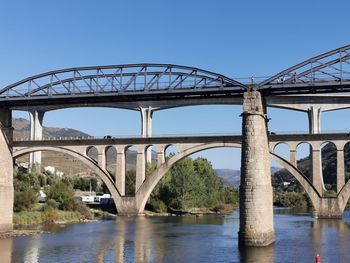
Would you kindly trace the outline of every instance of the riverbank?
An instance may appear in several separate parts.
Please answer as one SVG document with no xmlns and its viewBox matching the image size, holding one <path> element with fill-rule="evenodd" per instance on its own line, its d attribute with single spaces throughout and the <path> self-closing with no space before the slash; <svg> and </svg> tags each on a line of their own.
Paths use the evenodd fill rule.
<svg viewBox="0 0 350 263">
<path fill-rule="evenodd" d="M 192 215 L 196 216 L 209 215 L 226 215 L 231 213 L 238 209 L 238 205 L 224 204 L 222 206 L 214 208 L 215 209 L 203 208 L 193 208 L 185 210 L 178 210 L 170 209 L 169 211 L 165 212 L 158 212 L 147 210 L 143 211 L 146 216 L 179 216 Z"/>
<path fill-rule="evenodd" d="M 90 209 L 88 214 L 84 214 L 76 211 L 64 211 L 56 209 L 48 209 L 44 211 L 25 211 L 14 213 L 14 217 L 13 222 L 15 226 L 28 226 L 32 225 L 53 224 L 64 224 L 84 222 L 88 222 L 94 220 L 108 219 L 113 217 L 114 215 L 103 211 L 94 209 Z"/>
<path fill-rule="evenodd" d="M 43 234 L 51 233 L 48 231 L 42 230 L 44 226 L 63 225 L 92 222 L 100 220 L 104 220 L 115 219 L 116 215 L 112 214 L 99 210 L 94 209 L 90 209 L 90 215 L 88 218 L 84 215 L 78 212 L 68 211 L 62 211 L 57 209 L 53 209 L 48 211 L 31 211 L 15 212 L 13 220 L 15 229 L 6 231 L 0 231 L 0 239 L 12 237 L 27 236 Z"/>
</svg>

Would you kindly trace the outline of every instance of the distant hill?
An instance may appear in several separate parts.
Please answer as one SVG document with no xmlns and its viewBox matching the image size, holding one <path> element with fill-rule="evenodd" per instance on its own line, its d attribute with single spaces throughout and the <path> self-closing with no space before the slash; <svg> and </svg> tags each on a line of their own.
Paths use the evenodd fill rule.
<svg viewBox="0 0 350 263">
<path fill-rule="evenodd" d="M 71 137 L 86 136 L 90 136 L 86 133 L 82 132 L 78 130 L 67 128 L 61 128 L 45 127 L 44 125 L 43 130 L 43 137 Z M 14 118 L 13 120 L 14 134 L 14 138 L 23 139 L 29 138 L 30 134 L 30 121 L 26 119 L 22 118 Z"/>
<path fill-rule="evenodd" d="M 56 168 L 57 170 L 62 171 L 66 174 L 74 174 L 89 175 L 91 172 L 89 168 L 79 161 L 65 154 L 53 152 L 42 152 L 42 163 L 43 167 L 52 166 Z M 43 128 L 43 137 L 85 137 L 90 136 L 89 134 L 82 132 L 78 130 L 67 128 L 44 127 Z M 28 139 L 30 135 L 30 121 L 26 119 L 22 118 L 13 118 L 14 135 L 14 139 Z M 136 164 L 136 151 L 131 149 L 127 153 L 126 160 L 127 158 L 127 169 L 134 169 Z M 116 158 L 112 151 L 107 151 L 107 168 L 110 172 L 114 172 Z M 27 155 L 18 159 L 22 162 L 28 162 L 29 156 Z M 152 160 L 156 160 L 156 153 L 152 151 Z M 91 158 L 97 158 L 97 153 L 91 153 Z M 85 170 L 87 172 L 80 173 Z"/>
<path fill-rule="evenodd" d="M 240 184 L 240 178 L 241 174 L 240 170 L 226 169 L 214 169 L 214 170 L 219 177 L 222 178 L 225 185 L 230 185 L 239 186 Z M 280 171 L 280 168 L 276 167 L 271 167 L 271 174 L 274 176 L 276 172 Z"/>
<path fill-rule="evenodd" d="M 214 169 L 215 173 L 221 178 L 222 178 L 225 185 L 230 185 L 239 186 L 240 182 L 240 174 L 241 176 L 240 170 L 226 169 Z"/>
</svg>

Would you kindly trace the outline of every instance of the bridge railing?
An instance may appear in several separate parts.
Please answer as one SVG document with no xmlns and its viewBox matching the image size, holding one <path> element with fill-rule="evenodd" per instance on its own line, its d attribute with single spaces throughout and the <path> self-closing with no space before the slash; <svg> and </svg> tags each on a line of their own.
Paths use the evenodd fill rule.
<svg viewBox="0 0 350 263">
<path fill-rule="evenodd" d="M 144 138 L 164 138 L 171 137 L 169 138 L 184 137 L 193 137 L 214 136 L 241 136 L 241 133 L 200 133 L 196 134 L 158 134 L 146 137 L 144 137 L 140 135 L 114 135 L 96 136 L 92 136 L 88 135 L 84 136 L 68 136 L 44 137 L 40 140 L 48 140 L 52 141 L 59 140 L 86 140 L 107 139 L 126 139 L 131 138 L 129 139 Z M 33 140 L 32 140 L 28 137 L 22 137 L 20 138 L 14 138 L 14 141 L 35 141 Z M 39 139 L 35 139 L 36 142 Z"/>
<path fill-rule="evenodd" d="M 159 138 L 166 138 L 189 137 L 211 137 L 218 136 L 216 137 L 225 136 L 241 136 L 241 133 L 198 133 L 196 134 L 158 134 L 146 137 L 139 135 L 116 135 L 94 136 L 87 135 L 83 136 L 66 136 L 46 137 L 46 136 L 41 139 L 43 141 L 47 141 L 76 140 L 91 140 L 114 139 L 126 139 L 131 138 L 129 139 Z M 312 135 L 307 131 L 269 131 L 268 134 L 271 135 Z M 326 130 L 328 131 L 323 131 L 317 134 L 350 134 L 350 130 Z M 14 138 L 14 141 L 39 141 L 37 140 L 32 140 L 28 137 L 22 137 L 20 138 Z"/>
</svg>

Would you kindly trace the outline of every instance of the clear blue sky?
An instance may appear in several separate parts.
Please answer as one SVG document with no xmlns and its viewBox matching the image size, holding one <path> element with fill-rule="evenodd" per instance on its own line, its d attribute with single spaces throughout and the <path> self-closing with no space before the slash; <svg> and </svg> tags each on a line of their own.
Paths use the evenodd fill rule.
<svg viewBox="0 0 350 263">
<path fill-rule="evenodd" d="M 350 2 L 346 0 L 320 1 L 234 1 L 230 0 L 212 1 L 189 0 L 165 1 L 93 1 L 89 0 L 31 1 L 1 1 L 0 16 L 0 57 L 1 87 L 26 77 L 43 72 L 66 67 L 147 62 L 168 63 L 193 66 L 217 72 L 232 77 L 269 76 L 310 57 L 335 48 L 350 44 L 350 35 L 349 18 Z M 154 113 L 154 134 L 222 133 L 240 132 L 241 126 L 239 115 L 242 108 L 235 106 L 204 106 L 168 110 Z M 114 134 L 133 135 L 140 133 L 139 115 L 135 112 L 110 109 L 72 109 L 47 113 L 43 125 L 50 126 L 75 128 L 94 135 Z M 270 124 L 270 130 L 284 131 L 307 130 L 307 119 L 305 114 L 280 110 L 268 110 L 272 120 Z M 217 168 L 239 168 L 239 151 L 217 150 L 204 153 Z M 338 118 L 349 116 L 349 110 L 338 113 L 324 113 L 322 121 L 322 130 L 350 130 L 349 122 L 338 122 Z M 89 121 L 84 117 L 89 115 Z"/>
</svg>

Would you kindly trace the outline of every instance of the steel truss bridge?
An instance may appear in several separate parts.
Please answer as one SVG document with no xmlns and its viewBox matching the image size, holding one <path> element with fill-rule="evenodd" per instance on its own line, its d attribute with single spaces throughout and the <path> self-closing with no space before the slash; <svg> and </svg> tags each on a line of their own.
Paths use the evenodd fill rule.
<svg viewBox="0 0 350 263">
<path fill-rule="evenodd" d="M 350 89 L 350 45 L 324 53 L 289 68 L 259 83 L 241 83 L 229 77 L 209 71 L 196 68 L 169 64 L 132 64 L 70 68 L 66 69 L 51 71 L 27 78 L 0 89 L 0 105 L 19 106 L 71 103 L 76 104 L 96 102 L 103 102 L 139 100 L 150 100 L 198 98 L 240 96 L 247 90 L 256 90 L 265 95 L 310 94 L 345 92 Z"/>
</svg>

